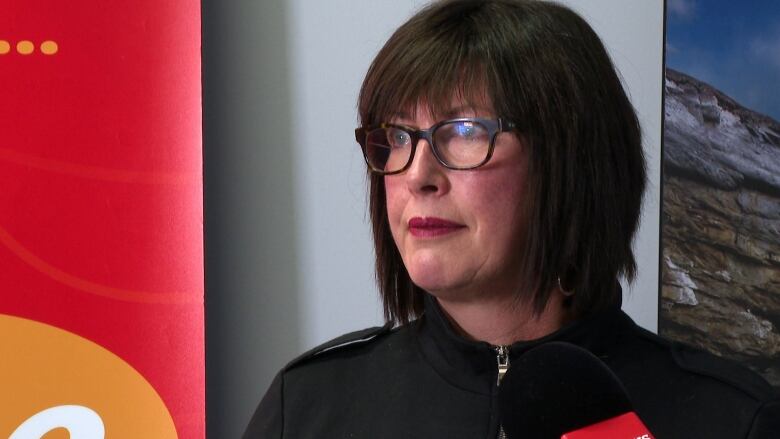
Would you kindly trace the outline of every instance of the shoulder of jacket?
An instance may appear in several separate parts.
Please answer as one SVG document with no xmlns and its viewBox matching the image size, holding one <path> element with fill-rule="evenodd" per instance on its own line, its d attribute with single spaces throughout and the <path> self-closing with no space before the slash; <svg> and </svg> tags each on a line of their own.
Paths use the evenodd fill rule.
<svg viewBox="0 0 780 439">
<path fill-rule="evenodd" d="M 283 371 L 287 371 L 312 359 L 326 353 L 336 351 L 340 351 L 359 346 L 363 346 L 368 344 L 393 331 L 393 323 L 388 323 L 383 326 L 373 327 L 345 334 L 326 342 L 307 351 L 292 360 L 284 367 Z"/>
<path fill-rule="evenodd" d="M 706 351 L 678 342 L 671 342 L 671 351 L 675 360 L 679 366 L 685 370 L 715 379 L 726 385 L 740 390 L 755 400 L 764 401 L 771 399 L 774 395 L 771 386 L 759 375 L 736 361 L 718 356 Z"/>
<path fill-rule="evenodd" d="M 771 399 L 775 396 L 772 387 L 761 376 L 734 360 L 721 357 L 699 348 L 680 342 L 668 339 L 637 326 L 638 334 L 643 338 L 655 344 L 661 348 L 669 351 L 674 362 L 682 371 L 712 379 L 724 386 L 739 390 L 747 396 L 758 401 L 766 401 Z"/>
</svg>

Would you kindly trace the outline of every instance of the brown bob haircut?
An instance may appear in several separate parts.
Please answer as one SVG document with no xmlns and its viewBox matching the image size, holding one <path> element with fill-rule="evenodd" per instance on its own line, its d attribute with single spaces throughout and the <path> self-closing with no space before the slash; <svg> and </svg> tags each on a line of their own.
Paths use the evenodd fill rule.
<svg viewBox="0 0 780 439">
<path fill-rule="evenodd" d="M 636 264 L 631 245 L 638 224 L 646 178 L 639 122 L 605 48 L 591 27 L 571 9 L 553 3 L 516 0 L 456 0 L 436 2 L 417 13 L 393 33 L 372 63 L 361 88 L 358 105 L 360 123 L 364 126 L 387 121 L 395 114 L 423 103 L 433 116 L 442 114 L 456 97 L 470 103 L 489 98 L 496 116 L 513 121 L 529 149 L 526 205 L 527 229 L 519 274 L 524 283 L 518 286 L 518 299 L 532 304 L 536 313 L 542 312 L 560 277 L 563 289 L 576 292 L 566 303 L 581 317 L 621 303 L 620 275 L 633 281 Z M 392 237 L 387 217 L 384 177 L 370 173 L 369 205 L 376 253 L 376 273 L 387 321 L 406 323 L 422 314 L 424 291 L 412 282 Z"/>
</svg>

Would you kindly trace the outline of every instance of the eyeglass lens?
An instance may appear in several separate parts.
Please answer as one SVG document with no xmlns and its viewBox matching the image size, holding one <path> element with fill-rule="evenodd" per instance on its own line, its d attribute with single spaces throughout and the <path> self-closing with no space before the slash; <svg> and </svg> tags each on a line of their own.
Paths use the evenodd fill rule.
<svg viewBox="0 0 780 439">
<path fill-rule="evenodd" d="M 490 136 L 487 128 L 478 122 L 472 121 L 453 121 L 439 126 L 433 133 L 433 146 L 439 158 L 446 166 L 458 168 L 474 167 L 482 163 L 488 155 L 490 144 Z M 377 170 L 385 172 L 394 172 L 403 169 L 409 161 L 412 150 L 413 136 L 401 128 L 390 126 L 369 131 L 366 136 L 365 151 L 366 157 L 371 167 Z"/>
</svg>

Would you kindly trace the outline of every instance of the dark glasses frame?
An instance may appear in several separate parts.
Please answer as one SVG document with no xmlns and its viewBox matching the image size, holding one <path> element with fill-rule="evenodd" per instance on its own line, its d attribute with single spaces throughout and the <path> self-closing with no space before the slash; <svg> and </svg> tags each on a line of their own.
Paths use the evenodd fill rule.
<svg viewBox="0 0 780 439">
<path fill-rule="evenodd" d="M 443 167 L 453 170 L 468 170 L 477 168 L 487 163 L 492 156 L 495 146 L 495 139 L 498 133 L 511 131 L 515 129 L 515 124 L 502 118 L 495 119 L 477 118 L 457 118 L 440 121 L 427 129 L 421 130 L 399 124 L 383 123 L 355 128 L 355 137 L 361 148 L 365 161 L 372 172 L 383 175 L 392 175 L 401 173 L 407 170 L 413 161 L 420 138 L 426 140 L 431 147 L 434 157 Z M 471 122 L 480 124 L 487 129 L 489 140 L 488 152 L 483 161 L 475 165 L 462 167 L 450 165 L 444 161 L 434 141 L 434 134 L 437 129 L 444 125 L 459 122 Z M 366 145 L 366 141 L 369 133 L 375 129 L 397 128 L 409 134 L 412 142 L 408 161 L 401 169 L 389 172 L 373 167 L 369 161 Z"/>
</svg>

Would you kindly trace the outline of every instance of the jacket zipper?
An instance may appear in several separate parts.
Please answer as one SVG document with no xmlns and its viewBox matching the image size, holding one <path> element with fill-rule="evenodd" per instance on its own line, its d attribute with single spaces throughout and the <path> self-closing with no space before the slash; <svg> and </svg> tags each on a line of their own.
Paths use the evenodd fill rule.
<svg viewBox="0 0 780 439">
<path fill-rule="evenodd" d="M 498 369 L 496 386 L 500 386 L 501 381 L 508 370 L 509 366 L 508 346 L 495 346 L 494 348 L 497 354 L 497 365 Z M 499 430 L 498 434 L 497 439 L 508 439 L 502 425 L 499 424 Z"/>
<path fill-rule="evenodd" d="M 497 356 L 498 373 L 497 376 L 497 386 L 500 386 L 501 381 L 506 373 L 509 367 L 508 346 L 496 346 L 494 349 L 496 350 Z"/>
</svg>

